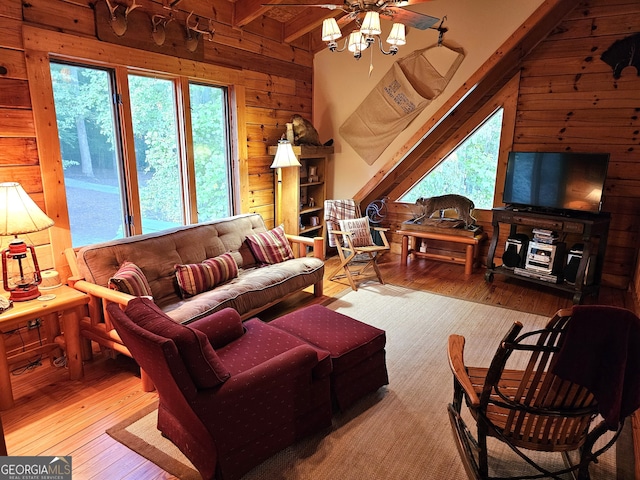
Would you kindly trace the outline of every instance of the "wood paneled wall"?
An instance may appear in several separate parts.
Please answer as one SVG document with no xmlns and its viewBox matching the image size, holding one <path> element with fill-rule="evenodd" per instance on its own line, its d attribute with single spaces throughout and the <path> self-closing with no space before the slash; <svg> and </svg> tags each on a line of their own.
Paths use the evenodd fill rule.
<svg viewBox="0 0 640 480">
<path fill-rule="evenodd" d="M 242 30 L 232 28 L 233 3 L 225 1 L 216 2 L 213 15 L 211 0 L 188 0 L 179 4 L 175 14 L 182 19 L 191 11 L 206 18 L 215 17 L 213 42 L 203 41 L 203 64 L 220 66 L 237 71 L 238 111 L 234 113 L 235 130 L 243 137 L 235 139 L 239 174 L 237 187 L 241 193 L 240 211 L 260 213 L 271 226 L 274 220 L 273 173 L 269 167 L 272 160 L 267 154 L 267 146 L 275 144 L 285 130 L 285 124 L 295 112 L 312 118 L 312 56 L 306 37 L 288 45 L 272 39 L 282 35 L 280 22 L 267 18 L 261 20 L 259 28 L 250 26 Z M 1 0 L 0 5 L 0 181 L 18 181 L 54 221 L 61 212 L 51 211 L 60 208 L 45 202 L 46 184 L 43 179 L 48 173 L 40 161 L 23 40 L 23 25 L 73 35 L 80 41 L 84 38 L 98 40 L 94 15 L 96 0 Z M 55 233 L 35 237 L 45 251 L 41 268 L 66 269 L 62 251 L 68 245 L 58 245 Z M 142 7 L 134 12 L 165 13 L 162 0 L 136 0 Z M 126 43 L 135 50 L 135 33 L 131 33 L 131 40 Z M 169 57 L 167 61 L 180 66 L 179 59 Z M 189 62 L 190 70 L 197 70 L 197 63 Z M 162 65 L 148 65 L 161 71 Z M 48 247 L 50 236 L 54 245 Z M 127 65 L 126 56 L 120 60 Z"/>
<path fill-rule="evenodd" d="M 640 106 L 640 72 L 634 67 L 625 68 L 620 79 L 614 79 L 612 68 L 599 57 L 615 42 L 640 32 L 640 3 L 634 0 L 592 0 L 585 2 L 566 17 L 559 27 L 523 61 L 513 148 L 517 150 L 534 150 L 611 153 L 604 195 L 603 210 L 611 213 L 611 224 L 603 277 L 603 283 L 626 288 L 634 276 L 638 254 L 640 215 L 640 122 L 637 117 Z"/>
<path fill-rule="evenodd" d="M 625 289 L 631 285 L 638 291 L 638 263 L 640 212 L 640 124 L 638 116 L 640 109 L 640 73 L 633 65 L 625 68 L 620 79 L 614 79 L 612 68 L 599 58 L 614 42 L 640 32 L 640 3 L 636 0 L 584 0 L 564 18 L 557 27 L 527 55 L 521 60 L 520 77 L 517 87 L 515 114 L 503 122 L 503 128 L 510 129 L 511 143 L 502 145 L 496 189 L 496 205 L 500 205 L 507 150 L 588 152 L 602 152 L 611 154 L 602 211 L 610 212 L 612 219 L 603 277 L 603 284 Z M 443 145 L 423 156 L 412 171 L 398 169 L 395 175 L 403 180 L 387 189 L 379 188 L 364 201 L 389 195 L 392 200 L 403 194 L 410 185 L 409 180 L 417 181 L 450 151 L 451 146 L 442 140 Z M 396 204 L 389 210 L 392 229 L 410 217 L 405 206 Z M 463 139 L 473 128 L 461 121 L 459 127 L 445 138 Z M 487 211 L 475 212 L 480 224 L 491 234 L 491 214 Z M 501 102 L 498 95 L 483 101 L 478 111 L 495 101 Z M 505 242 L 500 241 L 498 252 L 500 256 Z M 486 256 L 486 245 L 481 253 Z"/>
<path fill-rule="evenodd" d="M 604 277 L 607 284 L 626 288 L 637 269 L 639 216 L 637 209 L 640 181 L 640 165 L 637 111 L 640 107 L 640 78 L 633 67 L 628 67 L 618 81 L 614 79 L 610 67 L 598 58 L 613 42 L 640 31 L 640 4 L 635 0 L 585 0 L 563 20 L 557 28 L 523 60 L 513 135 L 513 148 L 525 149 L 611 152 L 611 159 L 604 208 L 613 218 Z M 245 137 L 238 139 L 237 152 L 241 172 L 237 186 L 241 195 L 241 210 L 259 212 L 269 224 L 274 224 L 273 179 L 267 147 L 275 143 L 293 112 L 312 117 L 312 56 L 307 38 L 286 45 L 274 40 L 281 32 L 281 24 L 268 18 L 241 31 L 231 27 L 233 11 L 231 1 L 216 2 L 214 40 L 204 43 L 203 63 L 239 70 L 242 96 L 236 101 L 244 107 L 235 118 L 236 128 Z M 94 14 L 95 0 L 3 0 L 0 4 L 0 181 L 19 181 L 54 220 L 60 213 L 47 208 L 43 175 L 36 138 L 22 34 L 23 24 L 53 30 L 82 38 L 97 39 Z M 190 11 L 211 18 L 211 0 L 187 0 L 180 3 L 183 16 Z M 55 245 L 41 262 L 45 268 L 60 267 L 63 245 Z M 138 0 L 142 10 L 153 13 L 162 12 L 162 0 Z M 485 211 L 477 215 L 490 234 L 490 218 Z M 40 250 L 47 251 L 47 236 L 39 235 Z M 378 198 L 390 192 L 375 191 L 372 198 Z M 436 161 L 435 154 L 424 162 Z"/>
<path fill-rule="evenodd" d="M 26 69 L 22 44 L 21 27 L 22 23 L 21 2 L 11 0 L 0 3 L 0 182 L 19 182 L 41 208 L 45 209 L 41 174 L 40 170 Z M 53 264 L 48 234 L 42 232 L 28 236 L 27 240 L 36 245 L 41 268 L 51 268 Z M 0 238 L 0 247 L 5 249 L 10 238 Z"/>
</svg>

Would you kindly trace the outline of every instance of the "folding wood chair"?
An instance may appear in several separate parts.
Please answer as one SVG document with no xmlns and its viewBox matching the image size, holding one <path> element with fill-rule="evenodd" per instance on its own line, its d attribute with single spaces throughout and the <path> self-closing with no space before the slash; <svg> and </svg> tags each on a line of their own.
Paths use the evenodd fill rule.
<svg viewBox="0 0 640 480">
<path fill-rule="evenodd" d="M 372 267 L 380 283 L 385 284 L 377 263 L 380 257 L 390 249 L 385 233 L 388 229 L 380 227 L 370 227 L 367 217 L 357 219 L 340 220 L 341 230 L 333 230 L 331 234 L 335 236 L 335 243 L 340 260 L 340 264 L 329 278 L 333 280 L 347 278 L 353 290 L 358 290 L 353 276 L 363 275 L 368 267 Z M 371 235 L 371 228 L 379 234 L 382 245 L 375 244 Z"/>
</svg>

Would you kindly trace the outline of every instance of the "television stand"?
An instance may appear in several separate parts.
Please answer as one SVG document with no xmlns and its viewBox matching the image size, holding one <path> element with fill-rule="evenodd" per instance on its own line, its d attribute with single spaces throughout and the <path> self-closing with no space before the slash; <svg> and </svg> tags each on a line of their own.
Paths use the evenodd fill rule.
<svg viewBox="0 0 640 480">
<path fill-rule="evenodd" d="M 487 270 L 485 274 L 485 281 L 493 281 L 494 273 L 545 286 L 573 294 L 573 303 L 581 304 L 585 295 L 598 295 L 600 286 L 609 230 L 610 217 L 608 213 L 594 214 L 578 214 L 570 217 L 549 213 L 545 213 L 509 208 L 493 208 L 492 213 L 493 232 L 487 258 Z M 582 255 L 573 285 L 565 282 L 561 272 L 553 272 L 553 275 L 533 275 L 521 267 L 511 268 L 501 265 L 495 265 L 494 259 L 500 237 L 500 224 L 509 224 L 509 237 L 519 233 L 526 233 L 531 240 L 531 229 L 536 228 L 556 231 L 561 239 L 571 238 L 584 245 Z M 566 266 L 566 257 L 561 264 Z M 593 269 L 588 276 L 587 269 Z M 503 245 L 507 239 L 503 236 Z"/>
</svg>

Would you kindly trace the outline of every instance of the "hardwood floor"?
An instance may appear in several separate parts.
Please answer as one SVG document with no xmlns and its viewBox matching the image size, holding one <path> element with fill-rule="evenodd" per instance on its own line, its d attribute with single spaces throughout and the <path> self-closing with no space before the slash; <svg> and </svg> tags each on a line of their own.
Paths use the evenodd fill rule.
<svg viewBox="0 0 640 480">
<path fill-rule="evenodd" d="M 175 478 L 114 440 L 104 432 L 108 429 L 156 400 L 156 393 L 142 392 L 135 362 L 121 355 L 114 359 L 98 354 L 93 361 L 85 364 L 85 377 L 78 381 L 69 381 L 67 369 L 54 367 L 45 359 L 40 366 L 11 378 L 17 405 L 11 409 L 0 412 L 4 428 L 9 455 L 31 456 L 44 455 L 72 455 L 74 480 L 97 479 L 152 479 Z M 550 316 L 557 310 L 571 305 L 571 295 L 522 282 L 507 280 L 497 275 L 492 284 L 484 281 L 484 269 L 480 269 L 468 278 L 464 277 L 463 267 L 422 259 L 411 260 L 406 267 L 401 267 L 398 255 L 388 254 L 381 266 L 385 282 L 454 297 Z M 260 315 L 265 321 L 304 305 L 326 301 L 348 289 L 347 283 L 325 281 L 324 298 L 317 299 L 308 291 L 297 294 Z M 603 287 L 598 302 L 634 309 L 633 300 L 628 292 Z M 338 264 L 336 257 L 327 260 L 326 273 L 332 272 Z"/>
</svg>

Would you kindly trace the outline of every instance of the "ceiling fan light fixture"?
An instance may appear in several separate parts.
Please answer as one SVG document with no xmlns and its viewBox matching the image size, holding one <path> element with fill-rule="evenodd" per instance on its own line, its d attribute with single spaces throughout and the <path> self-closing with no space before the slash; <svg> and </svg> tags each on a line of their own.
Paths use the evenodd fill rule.
<svg viewBox="0 0 640 480">
<path fill-rule="evenodd" d="M 379 35 L 382 33 L 379 14 L 377 11 L 368 11 L 365 16 L 360 30 L 361 33 L 368 36 L 371 35 Z"/>
<path fill-rule="evenodd" d="M 361 32 L 356 30 L 352 32 L 349 36 L 348 45 L 348 50 L 353 53 L 354 57 L 357 59 L 361 57 L 361 52 L 366 49 L 369 45 L 365 37 Z"/>
<path fill-rule="evenodd" d="M 342 36 L 338 23 L 334 17 L 323 19 L 322 30 L 322 38 L 331 52 L 340 52 L 347 50 L 352 53 L 355 59 L 361 58 L 362 52 L 375 43 L 378 43 L 380 52 L 384 55 L 397 55 L 400 46 L 406 45 L 406 25 L 422 30 L 433 28 L 440 32 L 438 43 L 441 44 L 442 34 L 448 30 L 442 27 L 443 18 L 439 27 L 433 27 L 440 19 L 427 15 L 400 8 L 412 3 L 411 0 L 344 0 L 344 7 L 337 7 L 347 14 L 339 18 L 341 22 L 355 22 L 361 29 L 352 32 L 346 37 L 340 49 L 336 41 Z M 380 15 L 402 21 L 393 23 L 392 28 L 386 40 L 389 45 L 389 51 L 384 50 Z M 319 4 L 313 6 L 333 9 L 334 4 Z M 373 51 L 371 51 L 370 75 L 373 67 Z"/>
<path fill-rule="evenodd" d="M 342 34 L 335 18 L 331 17 L 323 20 L 322 31 L 322 41 L 327 42 L 333 42 L 338 39 L 342 36 Z"/>
<path fill-rule="evenodd" d="M 390 44 L 396 46 L 401 46 L 406 44 L 405 28 L 404 24 L 398 23 L 394 23 L 391 31 L 386 41 Z"/>
</svg>

